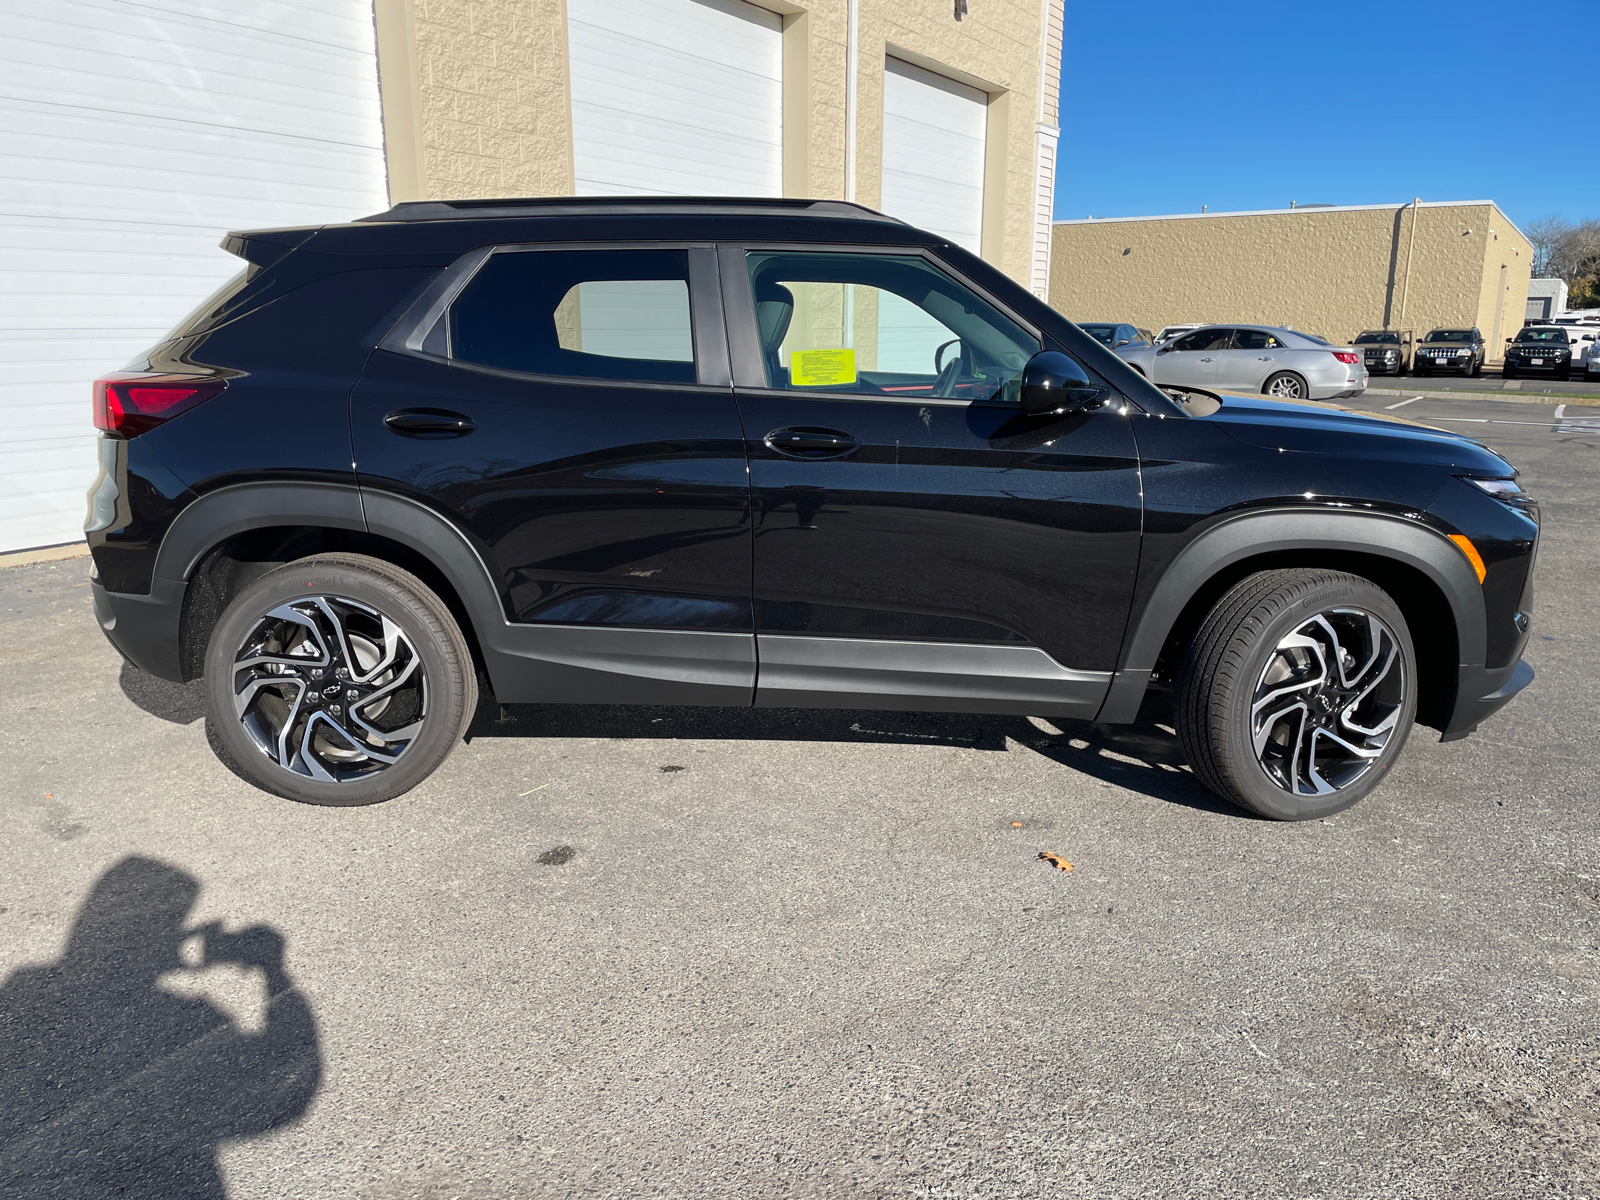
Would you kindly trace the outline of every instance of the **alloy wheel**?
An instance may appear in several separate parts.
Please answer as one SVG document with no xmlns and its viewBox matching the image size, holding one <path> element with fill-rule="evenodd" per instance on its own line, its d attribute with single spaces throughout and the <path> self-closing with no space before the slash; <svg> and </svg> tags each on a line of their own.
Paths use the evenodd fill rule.
<svg viewBox="0 0 1600 1200">
<path fill-rule="evenodd" d="M 428 688 L 425 668 L 414 644 L 394 621 L 368 605 L 338 595 L 311 595 L 276 606 L 254 623 L 235 653 L 231 671 L 233 712 L 258 751 L 286 771 L 325 783 L 364 781 L 394 765 L 416 741 L 428 716 Z"/>
<path fill-rule="evenodd" d="M 1303 390 L 1299 381 L 1292 376 L 1282 376 L 1273 380 L 1268 390 L 1268 394 L 1273 396 L 1292 399 L 1298 399 L 1303 398 Z"/>
<path fill-rule="evenodd" d="M 1393 736 L 1404 705 L 1407 681 L 1398 639 L 1385 621 L 1364 610 L 1338 608 L 1314 615 L 1278 641 L 1259 677 L 1251 707 L 1251 740 L 1260 767 L 1277 787 L 1298 796 L 1329 795 L 1353 784 L 1372 768 Z"/>
</svg>

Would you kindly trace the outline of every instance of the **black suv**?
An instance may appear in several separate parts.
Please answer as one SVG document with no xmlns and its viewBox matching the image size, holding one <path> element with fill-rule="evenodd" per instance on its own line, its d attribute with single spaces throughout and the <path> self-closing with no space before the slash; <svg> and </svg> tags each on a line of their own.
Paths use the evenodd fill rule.
<svg viewBox="0 0 1600 1200">
<path fill-rule="evenodd" d="M 1549 375 L 1558 379 L 1571 379 L 1575 373 L 1584 371 L 1584 364 L 1574 356 L 1583 354 L 1583 345 L 1576 328 L 1551 325 L 1524 326 L 1514 339 L 1507 339 L 1501 377 L 1507 379 L 1530 376 Z"/>
<path fill-rule="evenodd" d="M 1412 373 L 1418 377 L 1443 373 L 1457 373 L 1476 377 L 1481 375 L 1486 357 L 1485 339 L 1477 328 L 1438 328 L 1427 333 L 1415 350 L 1412 362 Z"/>
<path fill-rule="evenodd" d="M 96 382 L 101 464 L 88 519 L 98 621 L 134 666 L 172 680 L 204 679 L 212 741 L 234 769 L 266 790 L 313 804 L 365 804 L 397 796 L 428 776 L 461 740 L 480 700 L 1007 712 L 1113 723 L 1134 721 L 1150 691 L 1170 693 L 1181 743 L 1199 779 L 1223 796 L 1273 818 L 1315 818 L 1355 802 L 1383 778 L 1417 719 L 1460 738 L 1522 688 L 1538 512 L 1507 462 L 1466 436 L 1315 405 L 1161 391 L 1005 275 L 942 238 L 842 202 L 626 199 L 409 203 L 351 225 L 232 234 L 223 243 L 249 267 L 130 369 Z"/>
</svg>

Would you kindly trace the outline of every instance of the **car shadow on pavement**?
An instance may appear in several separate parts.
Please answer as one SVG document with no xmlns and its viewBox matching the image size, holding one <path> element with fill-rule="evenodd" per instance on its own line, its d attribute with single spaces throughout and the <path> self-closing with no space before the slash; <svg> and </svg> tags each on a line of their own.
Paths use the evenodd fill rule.
<svg viewBox="0 0 1600 1200">
<path fill-rule="evenodd" d="M 1192 775 L 1185 764 L 1163 696 L 1151 696 L 1135 724 L 1112 726 L 1074 720 L 1044 718 L 1060 733 L 1052 733 L 1021 716 L 882 711 L 559 705 L 482 705 L 467 738 L 545 738 L 797 741 L 943 746 L 1003 753 L 1020 745 L 1089 777 L 1168 803 L 1243 819 L 1256 819 L 1208 792 Z"/>
<path fill-rule="evenodd" d="M 160 861 L 132 855 L 102 874 L 78 913 L 64 953 L 53 963 L 19 969 L 0 986 L 0 1195 L 79 1200 L 225 1200 L 215 1152 L 224 1139 L 261 1134 L 294 1121 L 307 1109 L 321 1077 L 321 1057 L 312 1012 L 284 971 L 284 938 L 270 927 L 256 926 L 234 933 L 185 925 L 200 886 L 192 876 Z M 177 994 L 168 981 L 186 974 L 182 946 L 199 941 L 202 964 L 230 963 L 261 970 L 266 984 L 265 1018 L 259 1032 L 246 1032 L 210 1000 Z"/>
<path fill-rule="evenodd" d="M 124 661 L 118 681 L 124 695 L 138 708 L 163 720 L 179 724 L 191 724 L 205 716 L 205 697 L 202 683 L 198 680 L 187 684 L 172 682 L 146 673 Z"/>
</svg>

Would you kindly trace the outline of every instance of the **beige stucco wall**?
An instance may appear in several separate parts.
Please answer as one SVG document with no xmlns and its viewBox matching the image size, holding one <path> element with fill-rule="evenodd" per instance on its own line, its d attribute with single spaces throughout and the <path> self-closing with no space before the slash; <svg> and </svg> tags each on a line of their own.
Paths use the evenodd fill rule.
<svg viewBox="0 0 1600 1200">
<path fill-rule="evenodd" d="M 1365 328 L 1394 327 L 1422 331 L 1442 325 L 1477 325 L 1491 337 L 1497 298 L 1525 296 L 1530 247 L 1493 204 L 1446 205 L 1399 206 L 1056 223 L 1049 302 L 1075 320 L 1122 320 L 1152 329 L 1183 321 L 1233 321 L 1294 326 L 1343 343 Z M 1511 332 L 1520 325 L 1520 308 L 1513 305 L 1503 312 L 1517 314 Z M 1508 265 L 1503 294 L 1500 278 L 1501 263 Z"/>
<path fill-rule="evenodd" d="M 847 173 L 848 0 L 767 0 L 761 5 L 784 16 L 784 190 L 787 195 L 844 200 L 853 182 L 854 200 L 875 208 L 881 195 L 883 65 L 890 54 L 973 86 L 989 94 L 989 154 L 985 174 L 983 256 L 1020 281 L 1028 282 L 1034 231 L 1037 127 L 1056 123 L 1054 78 L 1041 87 L 1045 69 L 1058 68 L 1063 0 L 982 0 L 958 23 L 951 0 L 858 0 L 854 178 Z M 392 200 L 570 194 L 573 177 L 564 0 L 375 0 Z"/>
</svg>

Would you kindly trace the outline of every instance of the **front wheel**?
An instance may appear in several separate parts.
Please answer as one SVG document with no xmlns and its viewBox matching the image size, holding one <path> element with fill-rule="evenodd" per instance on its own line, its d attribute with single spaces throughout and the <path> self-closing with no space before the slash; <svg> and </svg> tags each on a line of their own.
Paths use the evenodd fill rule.
<svg viewBox="0 0 1600 1200">
<path fill-rule="evenodd" d="M 1176 688 L 1176 726 L 1182 748 L 1195 774 L 1213 793 L 1273 820 L 1303 820 L 1324 817 L 1355 804 L 1379 784 L 1400 753 L 1416 716 L 1416 659 L 1405 618 L 1389 595 L 1366 579 L 1334 571 L 1276 570 L 1250 576 L 1233 587 L 1210 612 L 1185 653 Z"/>
<path fill-rule="evenodd" d="M 1305 379 L 1296 373 L 1284 371 L 1274 374 L 1265 381 L 1262 390 L 1265 394 L 1276 398 L 1302 400 L 1309 398 L 1309 389 Z"/>
<path fill-rule="evenodd" d="M 230 602 L 211 634 L 204 671 L 208 733 L 219 758 L 239 775 L 264 790 L 299 802 L 333 806 L 366 805 L 394 798 L 421 783 L 444 761 L 464 734 L 476 707 L 477 685 L 471 653 L 447 606 L 416 576 L 374 557 L 338 553 L 314 555 L 265 573 Z"/>
</svg>

